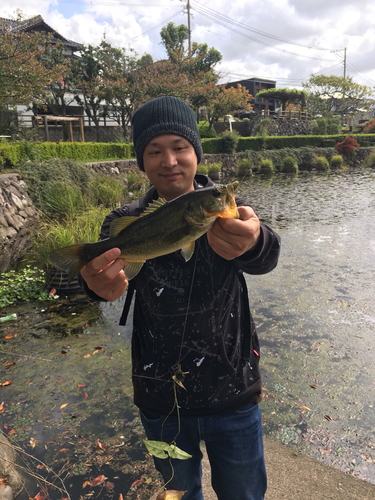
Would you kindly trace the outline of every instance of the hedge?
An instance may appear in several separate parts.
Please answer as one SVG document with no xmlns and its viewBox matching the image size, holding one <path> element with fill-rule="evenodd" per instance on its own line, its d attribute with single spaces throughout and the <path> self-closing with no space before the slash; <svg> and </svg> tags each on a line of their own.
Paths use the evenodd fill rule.
<svg viewBox="0 0 375 500">
<path fill-rule="evenodd" d="M 96 159 L 117 158 L 121 159 L 134 157 L 133 144 L 117 143 L 100 143 L 78 142 L 74 143 L 64 142 L 59 143 L 51 142 L 36 143 L 28 142 L 21 142 L 19 143 L 8 143 L 0 144 L 0 169 L 4 164 L 7 166 L 14 166 L 23 158 L 37 159 L 40 161 L 53 158 L 70 159 L 80 161 L 88 161 Z"/>
<path fill-rule="evenodd" d="M 250 137 L 240 137 L 238 143 L 236 151 L 241 152 L 250 150 L 251 151 L 272 150 L 290 148 L 313 147 L 321 147 L 325 148 L 334 147 L 336 143 L 341 142 L 351 134 L 341 134 L 339 135 L 330 135 L 314 136 L 310 135 L 282 136 Z M 202 139 L 202 145 L 204 153 L 209 154 L 219 154 L 224 152 L 220 137 L 212 139 Z M 353 136 L 362 147 L 375 146 L 375 134 L 358 134 Z"/>
<path fill-rule="evenodd" d="M 37 143 L 27 142 L 17 143 L 0 143 L 0 171 L 5 166 L 14 166 L 23 158 L 37 159 L 40 161 L 53 158 L 69 159 L 81 161 L 88 161 L 98 159 L 114 158 L 125 159 L 135 157 L 134 149 L 132 144 L 118 143 L 62 142 L 58 143 L 50 142 Z M 341 142 L 351 134 L 329 136 L 314 136 L 310 135 L 292 136 L 241 137 L 238 141 L 236 152 L 277 150 L 289 148 L 317 147 L 322 148 L 333 148 L 337 142 Z M 220 138 L 202 138 L 202 146 L 205 154 L 221 154 L 226 152 L 224 141 Z M 363 147 L 375 146 L 375 134 L 356 134 L 354 136 L 358 143 Z"/>
</svg>

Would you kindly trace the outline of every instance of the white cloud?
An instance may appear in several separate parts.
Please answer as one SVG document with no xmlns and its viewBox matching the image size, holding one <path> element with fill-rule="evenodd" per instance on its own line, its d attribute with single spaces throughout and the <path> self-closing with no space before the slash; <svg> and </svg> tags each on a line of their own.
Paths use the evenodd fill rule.
<svg viewBox="0 0 375 500">
<path fill-rule="evenodd" d="M 230 3 L 226 0 L 217 0 L 213 3 L 191 0 L 191 18 L 192 40 L 215 47 L 224 57 L 218 68 L 225 75 L 225 81 L 257 76 L 276 80 L 278 87 L 299 86 L 314 73 L 342 75 L 344 68 L 344 47 L 347 49 L 346 74 L 362 85 L 375 86 L 375 59 L 373 55 L 375 47 L 375 2 L 344 0 L 263 0 L 234 0 Z M 156 60 L 165 56 L 165 52 L 160 43 L 160 31 L 170 20 L 177 24 L 187 24 L 187 15 L 183 11 L 186 3 L 178 0 L 133 0 L 132 4 L 121 0 L 41 0 L 18 0 L 16 8 L 12 0 L 2 0 L 0 16 L 7 17 L 19 8 L 28 16 L 41 14 L 45 21 L 66 37 L 81 43 L 99 44 L 104 34 L 112 45 L 135 49 L 138 54 L 150 53 Z"/>
</svg>

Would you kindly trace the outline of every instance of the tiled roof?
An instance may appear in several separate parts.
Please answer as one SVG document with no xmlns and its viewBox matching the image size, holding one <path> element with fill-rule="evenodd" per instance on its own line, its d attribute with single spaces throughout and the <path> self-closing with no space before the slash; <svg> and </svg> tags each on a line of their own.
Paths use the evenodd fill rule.
<svg viewBox="0 0 375 500">
<path fill-rule="evenodd" d="M 81 49 L 82 45 L 66 38 L 61 35 L 55 30 L 46 23 L 41 15 L 37 15 L 30 18 L 19 21 L 18 20 L 3 18 L 0 17 L 0 31 L 2 26 L 13 29 L 11 30 L 16 32 L 25 31 L 32 31 L 37 28 L 42 31 L 54 34 L 54 37 L 60 39 L 65 45 L 77 50 Z"/>
</svg>

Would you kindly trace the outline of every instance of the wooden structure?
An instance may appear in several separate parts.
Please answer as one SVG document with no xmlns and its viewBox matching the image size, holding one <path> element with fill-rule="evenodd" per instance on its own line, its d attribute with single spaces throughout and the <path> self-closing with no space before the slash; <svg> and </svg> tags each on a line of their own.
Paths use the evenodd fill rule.
<svg viewBox="0 0 375 500">
<path fill-rule="evenodd" d="M 73 139 L 73 132 L 72 121 L 79 121 L 80 127 L 80 141 L 84 143 L 84 128 L 83 117 L 73 117 L 63 116 L 45 115 L 42 116 L 36 116 L 34 117 L 36 121 L 42 120 L 44 124 L 45 132 L 45 138 L 47 142 L 49 141 L 48 122 L 51 121 L 55 121 L 68 122 L 69 126 L 69 130 L 70 142 L 74 142 Z"/>
<path fill-rule="evenodd" d="M 285 111 L 279 110 L 275 112 L 270 111 L 269 109 L 266 109 L 262 111 L 261 115 L 264 116 L 270 116 L 287 119 L 297 119 L 301 120 L 306 119 L 310 119 L 310 116 L 308 112 L 304 111 Z"/>
</svg>

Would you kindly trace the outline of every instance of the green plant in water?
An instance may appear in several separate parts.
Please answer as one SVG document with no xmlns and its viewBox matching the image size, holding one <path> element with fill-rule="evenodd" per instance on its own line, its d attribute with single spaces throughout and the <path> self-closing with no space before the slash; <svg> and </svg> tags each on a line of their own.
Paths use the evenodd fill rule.
<svg viewBox="0 0 375 500">
<path fill-rule="evenodd" d="M 272 160 L 268 158 L 262 158 L 260 164 L 260 170 L 258 170 L 262 173 L 273 173 L 274 171 L 274 166 Z"/>
<path fill-rule="evenodd" d="M 0 308 L 8 306 L 17 302 L 36 300 L 40 301 L 53 300 L 46 290 L 44 275 L 42 271 L 36 267 L 32 267 L 28 264 L 25 268 L 19 271 L 12 270 L 0 275 Z"/>
<path fill-rule="evenodd" d="M 364 166 L 367 167 L 375 168 L 375 153 L 372 153 L 366 158 L 364 162 Z"/>
<path fill-rule="evenodd" d="M 298 171 L 298 166 L 296 158 L 292 156 L 286 156 L 282 161 L 281 168 L 279 169 L 283 172 L 292 173 L 294 173 Z"/>
<path fill-rule="evenodd" d="M 252 171 L 252 163 L 250 159 L 246 158 L 241 158 L 237 163 L 236 168 L 236 172 L 239 177 L 245 177 L 243 176 L 251 175 Z"/>
<path fill-rule="evenodd" d="M 324 156 L 317 156 L 315 160 L 315 165 L 318 170 L 320 170 L 325 171 L 329 169 L 329 163 L 326 157 Z"/>
<path fill-rule="evenodd" d="M 207 166 L 207 171 L 209 178 L 210 176 L 212 180 L 218 180 L 220 177 L 222 165 L 220 162 L 215 162 L 213 163 L 209 163 Z"/>
<path fill-rule="evenodd" d="M 343 159 L 342 155 L 335 155 L 333 156 L 332 156 L 330 165 L 331 165 L 332 168 L 339 168 L 343 166 Z"/>
</svg>

